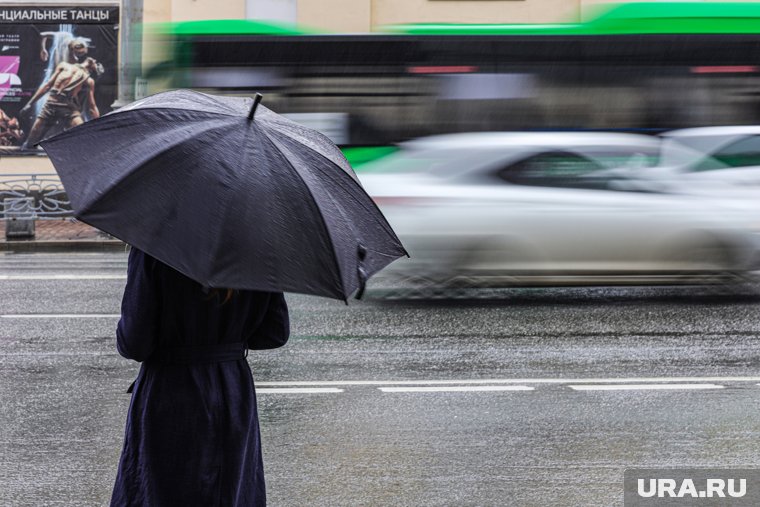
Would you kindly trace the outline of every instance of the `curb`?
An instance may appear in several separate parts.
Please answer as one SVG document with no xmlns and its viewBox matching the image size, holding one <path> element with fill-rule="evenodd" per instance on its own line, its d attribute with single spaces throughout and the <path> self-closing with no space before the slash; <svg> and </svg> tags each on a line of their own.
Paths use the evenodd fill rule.
<svg viewBox="0 0 760 507">
<path fill-rule="evenodd" d="M 118 240 L 95 240 L 91 241 L 83 240 L 73 240 L 69 241 L 61 240 L 31 240 L 21 241 L 17 240 L 0 242 L 0 252 L 23 252 L 27 253 L 34 252 L 112 252 L 125 251 L 127 245 L 123 242 Z"/>
</svg>

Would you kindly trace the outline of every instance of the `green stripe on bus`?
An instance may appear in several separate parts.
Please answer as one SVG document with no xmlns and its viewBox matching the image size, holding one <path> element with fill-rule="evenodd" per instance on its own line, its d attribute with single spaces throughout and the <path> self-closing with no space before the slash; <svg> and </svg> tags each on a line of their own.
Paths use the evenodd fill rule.
<svg viewBox="0 0 760 507">
<path fill-rule="evenodd" d="M 760 34 L 760 2 L 648 2 L 613 5 L 598 5 L 591 9 L 593 14 L 587 22 L 560 24 L 405 24 L 379 27 L 375 33 L 382 34 L 413 35 L 576 35 L 672 34 Z M 178 22 L 151 25 L 159 33 L 178 36 L 215 35 L 256 35 L 299 36 L 323 33 L 312 29 L 281 23 L 241 19 Z"/>
<path fill-rule="evenodd" d="M 745 34 L 760 33 L 760 3 L 752 2 L 651 2 L 647 3 L 633 3 L 611 6 L 597 5 L 594 17 L 583 23 L 557 24 L 416 24 L 381 26 L 380 31 L 409 35 L 609 35 L 632 34 Z"/>
</svg>

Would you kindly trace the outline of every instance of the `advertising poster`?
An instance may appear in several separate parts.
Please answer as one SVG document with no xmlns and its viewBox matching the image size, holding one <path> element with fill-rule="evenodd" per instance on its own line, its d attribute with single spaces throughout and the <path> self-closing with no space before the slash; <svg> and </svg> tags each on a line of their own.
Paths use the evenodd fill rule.
<svg viewBox="0 0 760 507">
<path fill-rule="evenodd" d="M 107 113 L 117 97 L 117 70 L 119 9 L 116 5 L 61 7 L 0 6 L 0 153 L 7 155 L 42 154 L 41 149 L 34 147 L 37 142 L 58 132 Z"/>
</svg>

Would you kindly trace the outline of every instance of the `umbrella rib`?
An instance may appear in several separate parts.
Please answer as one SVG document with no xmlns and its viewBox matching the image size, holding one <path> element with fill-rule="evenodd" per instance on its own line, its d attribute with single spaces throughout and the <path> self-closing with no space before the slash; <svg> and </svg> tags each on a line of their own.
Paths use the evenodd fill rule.
<svg viewBox="0 0 760 507">
<path fill-rule="evenodd" d="M 374 209 L 369 208 L 364 202 L 354 196 L 349 194 L 350 198 L 367 211 L 369 216 L 372 216 L 380 225 L 391 238 L 400 243 L 400 241 L 388 223 L 385 217 L 372 198 L 368 196 L 371 203 Z M 377 215 L 381 216 L 383 220 L 376 219 Z M 372 213 L 372 211 L 376 211 L 378 213 Z M 331 178 L 332 174 L 327 176 Z M 335 182 L 335 179 L 331 180 Z M 366 193 L 362 188 L 362 191 Z"/>
<path fill-rule="evenodd" d="M 97 198 L 97 199 L 91 202 L 89 206 L 76 210 L 77 215 L 86 212 L 98 203 L 102 201 L 127 178 L 115 182 L 103 190 Z M 162 151 L 144 159 L 139 165 L 144 166 L 159 156 L 165 153 L 169 149 L 174 148 L 193 139 L 181 139 L 179 141 L 166 145 Z M 215 126 L 211 126 L 201 131 L 205 133 L 225 126 L 221 126 L 217 125 Z M 88 122 L 83 125 L 85 126 L 93 122 Z M 137 173 L 131 173 L 129 176 L 130 177 Z"/>
<path fill-rule="evenodd" d="M 282 155 L 282 157 L 300 179 L 319 212 L 318 214 L 328 241 L 332 258 L 338 277 L 341 294 L 344 298 L 346 297 L 342 273 L 335 250 L 335 245 L 326 222 L 321 208 L 310 187 L 302 177 L 299 172 L 278 146 L 276 141 L 272 139 L 264 129 L 260 129 L 265 138 L 274 149 Z"/>
<path fill-rule="evenodd" d="M 229 112 L 214 112 L 197 109 L 188 109 L 163 106 L 148 106 L 134 109 L 118 110 L 103 116 L 103 118 L 110 116 L 116 116 L 120 114 L 124 114 L 136 111 L 156 110 L 173 111 L 181 110 L 182 111 L 190 111 L 196 113 L 201 113 L 216 116 L 218 115 L 223 116 L 239 117 L 239 113 Z M 99 118 L 92 120 L 90 120 L 86 123 L 90 123 L 99 119 Z"/>
<path fill-rule="evenodd" d="M 379 215 L 383 217 L 383 221 L 377 220 L 389 236 L 399 242 L 398 238 L 385 218 L 384 215 L 375 202 L 370 197 L 369 201 L 372 203 L 373 211 L 378 213 L 371 213 L 370 216 L 375 217 Z M 286 137 L 289 139 L 305 147 L 333 165 L 337 165 L 327 157 L 305 144 L 300 142 L 296 138 Z M 354 198 L 354 200 L 366 210 L 369 211 L 372 209 L 367 207 L 364 203 Z M 352 178 L 353 181 L 358 184 L 363 189 L 360 182 L 356 179 Z M 287 135 L 279 130 L 274 129 L 278 133 L 282 135 Z M 265 134 L 269 137 L 268 133 Z M 341 168 L 341 172 L 344 172 Z"/>
<path fill-rule="evenodd" d="M 307 144 L 298 139 L 299 138 L 289 136 L 287 132 L 282 130 L 278 128 L 279 124 L 275 122 L 271 122 L 269 125 L 271 129 L 280 134 L 283 135 L 314 153 L 325 159 L 334 165 L 338 165 L 332 160 L 328 157 Z M 347 165 L 351 168 L 354 177 L 351 179 L 358 180 L 358 178 L 350 165 L 344 155 L 340 152 L 341 156 L 345 161 Z M 313 131 L 317 134 L 321 136 L 332 144 L 332 141 L 325 135 L 318 131 Z"/>
</svg>

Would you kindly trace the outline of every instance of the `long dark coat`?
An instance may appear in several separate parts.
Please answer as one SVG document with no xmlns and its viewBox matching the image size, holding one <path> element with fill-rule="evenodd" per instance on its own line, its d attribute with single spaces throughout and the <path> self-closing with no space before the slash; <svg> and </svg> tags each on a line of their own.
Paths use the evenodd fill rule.
<svg viewBox="0 0 760 507">
<path fill-rule="evenodd" d="M 248 348 L 272 348 L 284 344 L 289 334 L 288 312 L 282 293 L 240 291 L 224 303 L 225 292 L 210 293 L 197 283 L 135 248 L 129 254 L 128 275 L 117 332 L 117 347 L 120 355 L 143 363 L 135 383 L 126 424 L 125 439 L 111 502 L 111 506 L 247 506 L 264 506 L 266 502 L 259 429 L 253 379 L 244 355 Z"/>
</svg>

